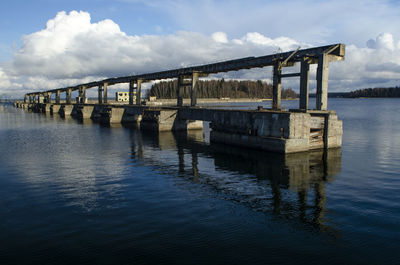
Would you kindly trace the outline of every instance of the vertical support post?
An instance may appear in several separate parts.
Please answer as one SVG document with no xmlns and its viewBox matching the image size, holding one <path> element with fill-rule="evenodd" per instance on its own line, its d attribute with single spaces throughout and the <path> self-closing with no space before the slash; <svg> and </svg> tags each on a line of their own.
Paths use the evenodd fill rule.
<svg viewBox="0 0 400 265">
<path fill-rule="evenodd" d="M 50 92 L 48 92 L 47 96 L 46 103 L 51 103 L 51 99 L 52 93 Z"/>
<path fill-rule="evenodd" d="M 24 98 L 24 103 L 28 102 L 27 101 L 27 95 L 25 95 Z"/>
<path fill-rule="evenodd" d="M 316 102 L 316 109 L 319 110 L 327 110 L 328 88 L 328 83 L 329 65 L 328 56 L 324 53 L 320 55 L 319 56 L 318 60 L 317 75 L 317 81 Z"/>
<path fill-rule="evenodd" d="M 178 76 L 177 88 L 176 92 L 177 98 L 177 106 L 179 107 L 183 106 L 183 101 L 181 88 L 181 84 L 183 80 L 183 76 Z"/>
<path fill-rule="evenodd" d="M 137 80 L 137 85 L 136 100 L 136 105 L 139 105 L 140 107 L 141 103 L 141 86 L 142 80 L 140 79 Z"/>
<path fill-rule="evenodd" d="M 277 110 L 279 110 L 281 107 L 281 63 L 279 62 L 274 65 L 273 74 L 273 96 L 272 109 Z"/>
<path fill-rule="evenodd" d="M 103 100 L 102 102 L 103 96 L 103 87 L 104 86 L 100 85 L 98 87 L 98 103 L 101 104 L 102 104 Z"/>
<path fill-rule="evenodd" d="M 72 90 L 71 88 L 67 88 L 66 93 L 66 104 L 71 104 L 71 94 Z"/>
<path fill-rule="evenodd" d="M 135 81 L 133 80 L 129 82 L 129 105 L 133 105 L 134 103 L 134 89 Z"/>
<path fill-rule="evenodd" d="M 103 86 L 103 101 L 106 105 L 108 100 L 108 95 L 107 91 L 108 87 L 108 83 L 104 83 Z"/>
<path fill-rule="evenodd" d="M 38 95 L 38 103 L 43 103 L 43 100 L 42 95 L 40 92 Z"/>
<path fill-rule="evenodd" d="M 191 96 L 191 106 L 196 106 L 197 104 L 197 83 L 199 75 L 199 73 L 197 72 L 193 72 L 192 75 Z"/>
<path fill-rule="evenodd" d="M 308 109 L 309 101 L 309 64 L 306 58 L 303 58 L 301 62 L 300 77 L 300 94 L 299 109 L 307 110 Z"/>
<path fill-rule="evenodd" d="M 56 93 L 56 104 L 60 104 L 60 90 L 57 90 Z"/>
<path fill-rule="evenodd" d="M 81 86 L 80 89 L 80 99 L 81 101 L 79 102 L 85 104 L 86 102 L 86 86 Z"/>
</svg>

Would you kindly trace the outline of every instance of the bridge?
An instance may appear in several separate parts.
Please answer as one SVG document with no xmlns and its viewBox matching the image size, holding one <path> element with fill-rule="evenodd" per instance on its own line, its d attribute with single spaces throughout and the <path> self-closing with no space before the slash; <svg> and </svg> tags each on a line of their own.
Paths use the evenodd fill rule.
<svg viewBox="0 0 400 265">
<path fill-rule="evenodd" d="M 28 93 L 24 97 L 24 101 L 14 103 L 18 107 L 33 110 L 40 112 L 59 113 L 63 116 L 74 115 L 84 118 L 90 118 L 102 122 L 116 123 L 120 122 L 138 123 L 142 129 L 148 129 L 160 131 L 167 130 L 182 130 L 202 128 L 203 121 L 210 121 L 212 130 L 209 138 L 213 141 L 256 148 L 283 153 L 288 153 L 323 148 L 340 147 L 342 136 L 342 122 L 338 120 L 335 111 L 327 111 L 329 63 L 344 60 L 345 52 L 345 44 L 330 45 L 292 51 L 256 57 L 249 57 L 221 62 L 157 72 L 113 78 L 67 87 Z M 197 107 L 197 82 L 200 77 L 205 77 L 211 74 L 255 68 L 262 68 L 268 66 L 273 66 L 273 89 L 272 108 L 247 111 L 239 110 L 219 110 Z M 144 82 L 173 78 L 178 79 L 178 85 L 176 91 L 176 107 L 153 107 L 142 104 L 141 97 L 142 91 L 141 87 Z M 289 111 L 281 109 L 281 79 L 290 77 L 300 77 L 300 97 L 298 109 Z M 129 104 L 122 105 L 108 104 L 108 87 L 114 85 L 123 83 L 129 84 Z M 316 110 L 309 109 L 309 73 L 311 64 L 317 64 L 316 81 Z M 96 104 L 87 104 L 86 90 L 97 87 L 98 96 Z M 183 106 L 182 91 L 184 87 L 190 87 L 190 106 Z M 300 71 L 296 73 L 283 73 L 283 68 L 295 65 L 300 62 Z M 79 92 L 76 103 L 72 102 L 71 94 L 74 90 Z M 65 93 L 65 101 L 61 102 L 61 93 Z M 136 93 L 136 101 L 133 100 Z"/>
</svg>

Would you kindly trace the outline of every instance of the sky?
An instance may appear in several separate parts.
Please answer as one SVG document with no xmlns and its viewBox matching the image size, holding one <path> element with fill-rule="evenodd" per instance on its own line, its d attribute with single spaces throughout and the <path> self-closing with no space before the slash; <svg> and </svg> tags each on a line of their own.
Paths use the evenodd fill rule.
<svg viewBox="0 0 400 265">
<path fill-rule="evenodd" d="M 6 0 L 0 7 L 0 95 L 19 97 L 26 93 L 77 85 L 81 83 L 113 77 L 151 72 L 251 56 L 259 56 L 285 51 L 337 43 L 346 43 L 346 56 L 344 61 L 330 63 L 329 92 L 348 91 L 370 87 L 400 86 L 400 1 L 374 0 L 338 0 L 334 1 L 300 0 L 271 1 L 267 0 L 201 0 L 192 1 L 176 0 L 42 0 Z M 227 78 L 271 81 L 272 68 L 245 70 L 216 75 L 210 78 Z M 298 91 L 298 79 L 289 77 L 283 83 L 283 87 L 290 87 Z M 315 67 L 312 67 L 311 79 L 315 80 Z M 311 92 L 315 87 L 315 81 L 311 81 Z M 299 71 L 294 67 L 289 72 Z"/>
</svg>

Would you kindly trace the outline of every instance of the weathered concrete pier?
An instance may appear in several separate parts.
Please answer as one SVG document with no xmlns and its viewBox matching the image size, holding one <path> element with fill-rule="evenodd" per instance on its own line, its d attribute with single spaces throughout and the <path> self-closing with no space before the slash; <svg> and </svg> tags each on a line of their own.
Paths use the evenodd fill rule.
<svg viewBox="0 0 400 265">
<path fill-rule="evenodd" d="M 257 57 L 250 57 L 222 62 L 153 73 L 114 78 L 63 88 L 26 94 L 23 101 L 15 101 L 15 106 L 20 108 L 54 115 L 73 116 L 83 119 L 90 118 L 97 122 L 110 123 L 133 123 L 145 130 L 165 131 L 201 129 L 204 121 L 210 122 L 211 131 L 210 136 L 211 141 L 283 153 L 292 153 L 316 149 L 340 147 L 342 142 L 342 123 L 338 118 L 335 112 L 327 109 L 328 102 L 328 82 L 329 62 L 344 60 L 345 50 L 345 44 L 335 44 L 331 45 Z M 205 77 L 210 74 L 254 68 L 261 68 L 267 66 L 273 66 L 273 96 L 271 109 L 243 110 L 214 109 L 199 107 L 197 103 L 197 82 L 200 77 Z M 141 104 L 141 85 L 145 82 L 172 78 L 178 78 L 178 86 L 176 91 L 177 99 L 176 107 L 153 107 Z M 300 77 L 300 97 L 298 109 L 287 110 L 281 109 L 281 80 L 288 77 Z M 123 83 L 129 84 L 129 104 L 109 104 L 108 99 L 108 86 Z M 311 64 L 317 64 L 316 81 L 316 109 L 309 109 L 309 73 Z M 97 88 L 98 96 L 96 103 L 87 103 L 86 89 Z M 183 106 L 182 89 L 189 85 L 191 98 L 189 106 Z M 300 73 L 282 73 L 283 68 L 293 66 L 300 62 Z M 72 102 L 72 91 L 78 91 L 76 102 Z M 61 100 L 61 93 L 65 93 L 65 99 Z M 136 101 L 133 100 L 136 93 Z"/>
</svg>

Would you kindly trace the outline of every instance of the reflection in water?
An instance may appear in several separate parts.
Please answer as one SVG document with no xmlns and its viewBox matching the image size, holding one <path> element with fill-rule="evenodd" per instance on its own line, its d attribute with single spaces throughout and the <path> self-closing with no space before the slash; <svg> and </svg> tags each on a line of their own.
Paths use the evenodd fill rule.
<svg viewBox="0 0 400 265">
<path fill-rule="evenodd" d="M 329 220 L 325 219 L 326 207 L 326 201 L 325 186 L 327 182 L 333 181 L 333 177 L 341 171 L 341 149 L 335 149 L 327 151 L 316 151 L 285 155 L 216 144 L 208 145 L 204 143 L 203 131 L 194 131 L 187 133 L 146 133 L 142 135 L 139 131 L 131 131 L 132 158 L 149 161 L 165 170 L 164 164 L 172 164 L 177 163 L 176 170 L 180 176 L 213 188 L 219 194 L 230 200 L 237 201 L 246 205 L 257 211 L 271 212 L 280 217 L 292 220 L 296 219 L 316 229 L 334 234 L 338 233 L 333 227 L 329 227 Z M 145 152 L 149 144 L 163 151 L 158 153 L 153 150 L 149 155 Z M 165 152 L 175 159 L 166 159 Z"/>
<path fill-rule="evenodd" d="M 131 149 L 123 144 L 125 132 L 121 130 L 98 130 L 93 126 L 86 126 L 91 125 L 91 121 L 85 120 L 81 121 L 85 126 L 83 126 L 69 116 L 62 118 L 57 115 L 48 117 L 42 114 L 33 113 L 7 106 L 0 105 L 1 119 L 1 128 L 10 131 L 1 135 L 0 150 L 6 150 L 0 156 L 1 168 L 9 168 L 19 173 L 20 179 L 33 190 L 44 194 L 50 190 L 57 191 L 58 196 L 65 198 L 66 204 L 78 206 L 88 212 L 103 206 L 99 201 L 104 194 L 112 195 L 120 192 L 122 179 L 126 178 L 124 171 L 127 159 L 126 155 Z"/>
</svg>

